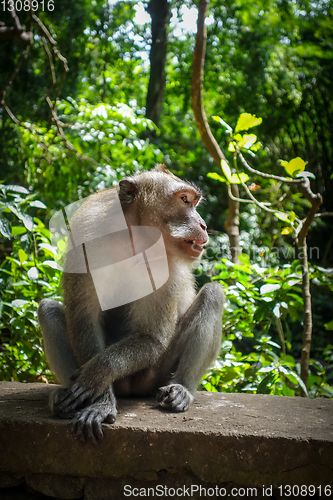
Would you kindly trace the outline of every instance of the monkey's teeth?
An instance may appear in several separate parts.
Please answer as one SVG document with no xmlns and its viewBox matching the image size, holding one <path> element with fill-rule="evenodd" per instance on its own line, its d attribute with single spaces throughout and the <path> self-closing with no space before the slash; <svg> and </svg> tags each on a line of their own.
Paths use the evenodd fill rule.
<svg viewBox="0 0 333 500">
<path fill-rule="evenodd" d="M 185 243 L 192 245 L 194 244 L 200 246 L 202 246 L 204 243 L 204 241 L 194 240 L 186 240 L 185 238 L 185 241 L 184 239 Z"/>
</svg>

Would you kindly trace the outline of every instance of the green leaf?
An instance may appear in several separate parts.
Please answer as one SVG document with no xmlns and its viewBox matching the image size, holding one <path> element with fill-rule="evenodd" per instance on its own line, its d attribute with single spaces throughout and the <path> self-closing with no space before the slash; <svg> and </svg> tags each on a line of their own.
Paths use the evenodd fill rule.
<svg viewBox="0 0 333 500">
<path fill-rule="evenodd" d="M 27 231 L 27 229 L 25 227 L 21 226 L 13 226 L 12 229 L 12 236 L 18 236 L 26 233 Z"/>
<path fill-rule="evenodd" d="M 311 172 L 307 171 L 303 171 L 303 172 L 297 174 L 296 177 L 297 178 L 306 177 L 314 179 L 316 179 L 316 176 Z"/>
<path fill-rule="evenodd" d="M 39 275 L 39 272 L 37 268 L 35 267 L 33 267 L 29 269 L 28 273 L 27 273 L 30 280 L 33 281 L 37 280 Z"/>
<path fill-rule="evenodd" d="M 25 188 L 23 186 L 13 185 L 5 185 L 4 187 L 6 192 L 15 192 L 23 194 L 29 194 L 29 191 Z"/>
<path fill-rule="evenodd" d="M 21 219 L 25 227 L 30 231 L 33 229 L 33 221 L 32 217 L 26 214 L 22 214 L 19 218 Z"/>
<path fill-rule="evenodd" d="M 285 222 L 289 222 L 288 214 L 281 212 L 275 212 L 274 215 L 279 219 Z"/>
<path fill-rule="evenodd" d="M 234 152 L 235 150 L 235 142 L 237 141 L 238 148 L 240 149 L 244 149 L 249 150 L 250 148 L 256 150 L 260 149 L 260 143 L 257 143 L 259 147 L 255 148 L 254 146 L 257 140 L 257 136 L 254 134 L 247 134 L 243 135 L 239 134 L 237 134 L 233 137 L 234 141 L 230 142 L 228 147 L 228 151 Z"/>
<path fill-rule="evenodd" d="M 297 373 L 293 372 L 293 375 L 294 377 L 297 381 L 299 385 L 303 390 L 306 395 L 308 395 L 307 389 L 304 383 Z"/>
<path fill-rule="evenodd" d="M 230 176 L 229 182 L 233 184 L 240 184 L 243 182 L 247 182 L 245 181 L 249 180 L 249 176 L 247 174 L 243 173 L 238 173 L 240 174 L 234 174 Z"/>
<path fill-rule="evenodd" d="M 221 347 L 220 355 L 222 355 L 230 351 L 231 350 L 233 345 L 231 341 L 227 340 L 228 341 L 223 341 Z"/>
<path fill-rule="evenodd" d="M 273 314 L 274 314 L 276 318 L 280 318 L 281 317 L 281 313 L 280 308 L 281 304 L 276 304 L 273 310 Z"/>
<path fill-rule="evenodd" d="M 249 179 L 248 175 L 244 173 L 236 174 L 231 175 L 231 171 L 229 166 L 225 160 L 221 160 L 221 167 L 224 174 L 226 178 L 228 183 L 236 184 L 240 184 L 241 182 L 245 182 Z"/>
<path fill-rule="evenodd" d="M 18 251 L 18 256 L 21 264 L 22 264 L 27 261 L 28 257 L 26 253 L 25 253 L 23 249 L 20 248 Z"/>
<path fill-rule="evenodd" d="M 7 208 L 13 213 L 15 214 L 17 218 L 21 220 L 26 228 L 30 231 L 32 230 L 34 223 L 33 225 L 33 220 L 31 216 L 27 214 L 22 213 L 15 204 L 9 203 L 11 204 L 7 204 Z"/>
<path fill-rule="evenodd" d="M 42 266 L 45 266 L 50 267 L 54 269 L 59 269 L 58 264 L 56 262 L 49 260 L 47 260 L 42 263 Z"/>
<path fill-rule="evenodd" d="M 242 253 L 238 256 L 238 258 L 242 264 L 247 265 L 245 264 L 250 264 L 250 258 L 248 254 Z"/>
<path fill-rule="evenodd" d="M 261 124 L 262 122 L 262 118 L 257 118 L 256 116 L 249 113 L 242 113 L 239 118 L 236 127 L 235 132 L 246 130 Z"/>
<path fill-rule="evenodd" d="M 252 146 L 254 145 L 257 140 L 257 136 L 254 134 L 247 134 L 243 136 L 241 141 L 237 145 L 241 148 L 248 149 Z"/>
<path fill-rule="evenodd" d="M 11 237 L 11 228 L 9 223 L 6 219 L 2 218 L 0 218 L 0 232 L 4 238 L 10 239 Z"/>
<path fill-rule="evenodd" d="M 291 211 L 288 214 L 288 219 L 292 224 L 295 220 L 296 216 L 295 212 Z"/>
<path fill-rule="evenodd" d="M 257 136 L 254 134 L 248 134 L 244 136 L 243 139 L 241 146 L 242 147 L 247 149 L 251 147 L 255 144 L 257 140 Z"/>
<path fill-rule="evenodd" d="M 226 181 L 227 180 L 218 174 L 214 172 L 211 172 L 207 174 L 207 177 L 217 181 L 225 183 Z"/>
<path fill-rule="evenodd" d="M 16 299 L 11 302 L 11 306 L 15 309 L 21 309 L 30 302 L 27 300 L 20 299 Z"/>
<path fill-rule="evenodd" d="M 296 175 L 304 171 L 307 163 L 302 158 L 298 157 L 296 157 L 289 162 L 285 161 L 280 161 L 281 164 L 289 175 L 292 177 L 296 177 Z"/>
<path fill-rule="evenodd" d="M 251 146 L 250 150 L 255 152 L 260 151 L 258 150 L 262 147 L 262 143 L 259 141 L 256 143 L 252 146 Z"/>
<path fill-rule="evenodd" d="M 326 330 L 333 330 L 333 320 L 332 320 L 328 323 L 324 324 Z"/>
<path fill-rule="evenodd" d="M 264 284 L 266 285 L 262 285 L 260 289 L 260 293 L 261 295 L 269 293 L 274 291 L 282 287 L 281 286 L 280 284 Z"/>
<path fill-rule="evenodd" d="M 281 232 L 282 235 L 287 235 L 293 233 L 293 228 L 291 227 L 284 227 Z"/>
<path fill-rule="evenodd" d="M 278 344 L 270 340 L 266 341 L 265 344 L 267 344 L 272 345 L 272 346 L 277 348 L 280 349 L 281 349 L 281 346 Z"/>
<path fill-rule="evenodd" d="M 282 392 L 283 396 L 287 396 L 291 397 L 295 396 L 295 391 L 290 388 L 285 382 L 283 382 L 282 387 Z"/>
<path fill-rule="evenodd" d="M 212 119 L 217 122 L 225 128 L 227 133 L 231 134 L 233 131 L 233 130 L 230 125 L 225 122 L 224 120 L 217 116 L 213 116 Z"/>
<path fill-rule="evenodd" d="M 274 373 L 269 373 L 260 383 L 257 389 L 257 394 L 266 394 L 270 392 L 268 388 L 268 387 L 271 383 L 274 377 Z"/>
<path fill-rule="evenodd" d="M 223 172 L 225 176 L 228 181 L 229 182 L 230 182 L 231 172 L 230 168 L 226 161 L 222 159 L 221 162 L 221 167 Z"/>
<path fill-rule="evenodd" d="M 38 200 L 36 200 L 31 202 L 30 201 L 29 206 L 45 209 L 47 208 L 45 204 Z"/>
</svg>

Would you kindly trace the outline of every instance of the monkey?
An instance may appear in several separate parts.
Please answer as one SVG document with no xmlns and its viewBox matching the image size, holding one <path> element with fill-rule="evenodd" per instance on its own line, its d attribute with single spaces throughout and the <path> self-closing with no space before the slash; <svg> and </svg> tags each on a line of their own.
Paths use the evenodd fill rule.
<svg viewBox="0 0 333 500">
<path fill-rule="evenodd" d="M 193 268 L 200 258 L 208 241 L 207 226 L 196 210 L 203 193 L 193 184 L 182 180 L 160 165 L 151 170 L 120 180 L 119 185 L 90 195 L 74 214 L 70 222 L 71 232 L 83 230 L 88 238 L 108 206 L 113 203 L 113 195 L 117 195 L 129 230 L 139 227 L 157 228 L 162 234 L 168 267 L 168 278 L 161 287 L 141 298 L 110 309 L 102 310 L 92 278 L 93 270 L 85 273 L 62 272 L 63 304 L 50 299 L 42 299 L 37 310 L 46 354 L 50 368 L 62 386 L 51 393 L 50 404 L 54 416 L 72 419 L 73 430 L 81 441 L 97 442 L 103 438 L 102 423 L 114 423 L 117 413 L 116 397 L 155 396 L 158 406 L 170 411 L 185 412 L 194 400 L 195 392 L 203 375 L 218 355 L 221 343 L 224 294 L 221 285 L 216 282 L 206 283 L 197 294 L 193 272 Z M 111 279 L 104 293 L 118 295 L 110 289 L 117 287 Z"/>
</svg>

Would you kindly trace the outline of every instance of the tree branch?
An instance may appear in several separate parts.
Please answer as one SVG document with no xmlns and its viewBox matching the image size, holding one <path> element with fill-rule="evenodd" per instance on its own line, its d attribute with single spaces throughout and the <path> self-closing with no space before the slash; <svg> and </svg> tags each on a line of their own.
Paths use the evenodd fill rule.
<svg viewBox="0 0 333 500">
<path fill-rule="evenodd" d="M 213 135 L 209 127 L 203 104 L 202 92 L 203 84 L 203 70 L 205 55 L 207 34 L 205 24 L 205 18 L 209 0 L 199 0 L 198 13 L 196 41 L 193 57 L 193 68 L 191 84 L 192 90 L 192 104 L 197 127 L 204 143 L 208 151 L 215 162 L 219 170 L 221 170 L 221 160 L 226 160 L 224 155 Z M 239 238 L 239 204 L 237 199 L 239 194 L 237 185 L 233 184 L 231 186 L 232 197 L 228 196 L 229 208 L 227 218 L 225 222 L 225 228 L 228 233 L 231 253 L 233 262 L 237 262 L 240 251 Z"/>
<path fill-rule="evenodd" d="M 247 163 L 236 144 L 235 150 L 245 168 L 253 174 L 266 178 L 273 179 L 291 185 L 297 185 L 305 198 L 311 203 L 311 207 L 305 219 L 298 221 L 299 225 L 296 231 L 296 240 L 298 251 L 298 256 L 302 271 L 303 318 L 304 319 L 303 326 L 302 351 L 301 356 L 301 378 L 306 388 L 308 387 L 308 381 L 309 365 L 312 336 L 312 314 L 311 301 L 310 282 L 308 266 L 307 245 L 306 238 L 311 225 L 315 217 L 321 215 L 317 213 L 322 202 L 322 197 L 320 193 L 314 194 L 311 189 L 309 178 L 303 177 L 296 179 L 289 179 L 271 174 L 267 174 L 254 169 Z M 258 202 L 243 181 L 242 183 L 250 198 L 258 205 L 268 211 L 272 211 Z M 301 396 L 305 396 L 308 394 L 301 388 Z M 326 215 L 333 215 L 330 212 Z"/>
<path fill-rule="evenodd" d="M 321 213 L 316 213 L 315 217 L 320 217 L 333 216 L 333 212 L 325 212 Z"/>
<path fill-rule="evenodd" d="M 304 182 L 300 187 L 300 189 L 305 198 L 309 200 L 311 204 L 311 208 L 307 216 L 302 222 L 299 230 L 297 236 L 297 244 L 300 248 L 303 246 L 303 242 L 305 239 L 309 230 L 310 226 L 313 221 L 316 214 L 317 213 L 322 202 L 322 197 L 320 193 L 314 194 L 311 189 L 310 182 L 308 178 L 304 178 Z"/>
<path fill-rule="evenodd" d="M 303 182 L 304 177 L 297 179 L 288 179 L 285 177 L 279 176 L 272 174 L 268 174 L 257 170 L 251 167 L 247 162 L 236 145 L 236 150 L 239 157 L 246 169 L 252 173 L 261 177 L 276 180 L 285 183 L 289 185 L 298 185 L 303 183 L 304 181 Z"/>
<path fill-rule="evenodd" d="M 203 84 L 203 69 L 205 57 L 206 44 L 207 32 L 206 34 L 205 20 L 206 12 L 209 0 L 199 0 L 198 13 L 197 30 L 195 50 L 193 56 L 193 69 L 191 85 L 192 85 L 192 104 L 197 127 L 204 143 L 208 151 L 220 170 L 221 159 L 227 161 L 225 157 L 213 135 L 208 124 L 203 104 L 202 92 Z"/>
<path fill-rule="evenodd" d="M 32 44 L 33 40 L 33 34 L 31 31 L 27 31 L 22 26 L 17 15 L 14 6 L 11 12 L 14 21 L 15 27 L 9 27 L 3 24 L 5 23 L 1 23 L 0 30 L 0 38 L 7 39 L 21 39 L 19 40 L 28 45 Z"/>
</svg>

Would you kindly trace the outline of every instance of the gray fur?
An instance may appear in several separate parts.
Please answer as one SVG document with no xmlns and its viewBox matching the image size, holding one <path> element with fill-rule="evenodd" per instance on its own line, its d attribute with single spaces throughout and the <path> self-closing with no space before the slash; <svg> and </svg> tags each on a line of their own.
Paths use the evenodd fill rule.
<svg viewBox="0 0 333 500">
<path fill-rule="evenodd" d="M 50 367 L 64 387 L 58 389 L 51 395 L 51 405 L 54 414 L 64 418 L 73 418 L 73 428 L 81 440 L 96 442 L 102 437 L 101 422 L 114 422 L 117 413 L 115 396 L 142 396 L 157 393 L 157 401 L 162 407 L 175 411 L 185 411 L 193 401 L 196 388 L 202 376 L 219 352 L 222 332 L 223 292 L 219 284 L 213 283 L 205 285 L 197 296 L 191 269 L 202 251 L 194 250 L 184 240 L 204 241 L 208 239 L 204 222 L 194 208 L 201 194 L 195 188 L 162 169 L 141 174 L 120 184 L 119 194 L 128 225 L 150 225 L 159 228 L 163 234 L 169 265 L 169 279 L 163 286 L 153 293 L 132 303 L 102 312 L 97 297 L 90 274 L 63 273 L 64 307 L 48 298 L 41 301 L 38 312 L 46 353 Z M 94 195 L 81 206 L 71 221 L 71 228 L 81 224 L 94 224 L 89 213 L 98 218 L 98 207 L 104 210 L 107 203 L 112 203 L 112 189 Z M 181 201 L 182 193 L 187 193 L 189 202 Z M 176 225 L 181 227 L 180 236 L 174 235 Z"/>
</svg>

